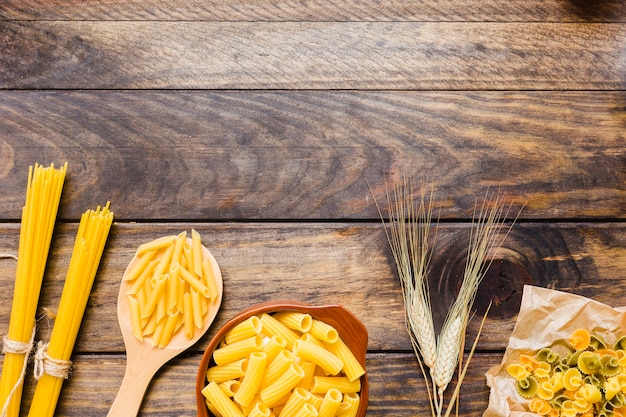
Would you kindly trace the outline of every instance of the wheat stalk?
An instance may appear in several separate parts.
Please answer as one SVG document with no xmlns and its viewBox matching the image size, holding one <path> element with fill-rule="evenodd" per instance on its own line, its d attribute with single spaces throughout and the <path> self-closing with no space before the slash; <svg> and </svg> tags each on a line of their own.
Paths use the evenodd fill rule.
<svg viewBox="0 0 626 417">
<path fill-rule="evenodd" d="M 445 415 L 449 415 L 453 405 L 458 403 L 459 389 L 480 335 L 486 316 L 484 318 L 466 364 L 462 367 L 461 358 L 464 349 L 465 335 L 479 284 L 490 266 L 493 259 L 487 260 L 493 249 L 500 246 L 510 230 L 509 228 L 500 242 L 496 244 L 496 237 L 508 214 L 503 203 L 504 199 L 499 193 L 491 205 L 487 208 L 488 192 L 479 211 L 475 204 L 469 245 L 464 274 L 459 292 L 447 314 L 438 337 L 435 336 L 427 277 L 428 266 L 432 255 L 430 232 L 433 203 L 434 187 L 431 188 L 429 204 L 427 204 L 423 184 L 420 202 L 415 205 L 410 182 L 405 177 L 401 186 L 397 184 L 391 192 L 385 182 L 387 200 L 389 205 L 388 214 L 389 229 L 384 228 L 394 258 L 401 283 L 407 330 L 427 387 L 432 417 L 442 417 L 444 402 L 444 392 L 451 381 L 455 371 L 459 365 L 459 378 Z M 430 371 L 432 389 L 426 374 L 424 364 Z M 374 199 L 382 221 L 386 223 L 380 208 Z"/>
</svg>

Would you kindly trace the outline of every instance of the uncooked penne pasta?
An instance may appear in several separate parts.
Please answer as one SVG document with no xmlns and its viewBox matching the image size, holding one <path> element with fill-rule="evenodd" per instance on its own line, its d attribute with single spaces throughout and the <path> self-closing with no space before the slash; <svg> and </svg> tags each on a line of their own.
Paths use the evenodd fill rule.
<svg viewBox="0 0 626 417">
<path fill-rule="evenodd" d="M 203 313 L 204 315 L 202 304 L 202 300 L 199 292 L 193 289 L 190 289 L 191 295 L 193 315 L 193 321 L 196 328 L 202 328 L 203 322 Z"/>
<path fill-rule="evenodd" d="M 330 352 L 326 349 L 315 344 L 302 340 L 297 340 L 294 342 L 293 349 L 295 354 L 303 359 L 314 363 L 319 366 L 331 375 L 336 375 L 343 369 L 343 363 L 340 358 Z"/>
<path fill-rule="evenodd" d="M 192 241 L 191 248 L 192 252 L 193 268 L 188 268 L 195 273 L 196 275 L 201 276 L 203 275 L 202 266 L 203 259 L 202 256 L 201 239 L 199 234 L 196 230 L 192 229 L 191 231 L 192 237 Z"/>
<path fill-rule="evenodd" d="M 176 237 L 170 236 L 166 236 L 154 240 L 150 242 L 146 243 L 140 245 L 137 250 L 137 254 L 140 255 L 146 252 L 151 251 L 156 251 L 169 245 L 171 245 L 175 238 Z"/>
<path fill-rule="evenodd" d="M 171 338 L 178 321 L 179 317 L 179 312 L 173 313 L 168 313 L 165 326 L 158 343 L 158 347 L 162 348 L 168 344 Z"/>
<path fill-rule="evenodd" d="M 212 404 L 218 414 L 222 417 L 244 417 L 243 413 L 219 386 L 216 382 L 210 382 L 202 391 L 202 393 L 210 404 Z"/>
<path fill-rule="evenodd" d="M 185 335 L 187 339 L 192 339 L 194 332 L 193 307 L 192 302 L 192 298 L 190 293 L 184 293 L 184 308 L 183 312 L 184 316 L 184 321 Z"/>
<path fill-rule="evenodd" d="M 138 260 L 125 275 L 124 280 L 128 281 L 132 281 L 139 277 L 146 269 L 154 256 L 157 252 L 155 250 L 151 250 L 141 255 Z"/>
<path fill-rule="evenodd" d="M 205 258 L 203 262 L 202 267 L 203 274 L 205 278 L 205 283 L 209 289 L 211 294 L 211 301 L 215 301 L 217 297 L 218 290 L 212 265 L 211 259 Z"/>
<path fill-rule="evenodd" d="M 185 268 L 181 266 L 179 269 L 179 276 L 185 280 L 190 286 L 196 290 L 202 295 L 207 298 L 211 296 L 209 288 L 196 276 L 191 272 Z"/>
<path fill-rule="evenodd" d="M 165 291 L 168 275 L 160 275 L 153 280 L 154 287 L 147 300 L 147 304 L 144 306 L 140 306 L 141 314 L 142 318 L 146 318 L 153 314 L 155 310 L 160 299 L 163 295 Z"/>
<path fill-rule="evenodd" d="M 139 302 L 135 296 L 129 294 L 128 299 L 130 310 L 131 322 L 133 330 L 133 335 L 141 341 L 143 341 L 143 337 L 141 329 L 142 329 L 140 313 L 140 309 Z"/>
</svg>

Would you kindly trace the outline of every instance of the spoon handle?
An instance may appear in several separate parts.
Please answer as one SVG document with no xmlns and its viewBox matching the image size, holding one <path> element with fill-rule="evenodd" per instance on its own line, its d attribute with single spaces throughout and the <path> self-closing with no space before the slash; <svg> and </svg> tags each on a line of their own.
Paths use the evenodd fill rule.
<svg viewBox="0 0 626 417">
<path fill-rule="evenodd" d="M 155 372 L 146 367 L 142 369 L 134 369 L 133 363 L 138 362 L 128 362 L 125 373 L 118 393 L 106 417 L 133 417 L 137 416 L 140 407 L 147 388 Z"/>
</svg>

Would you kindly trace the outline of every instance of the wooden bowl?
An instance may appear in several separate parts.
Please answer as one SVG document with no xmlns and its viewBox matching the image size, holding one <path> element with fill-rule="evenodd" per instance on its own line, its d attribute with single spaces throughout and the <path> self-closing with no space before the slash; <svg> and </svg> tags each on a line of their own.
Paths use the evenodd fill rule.
<svg viewBox="0 0 626 417">
<path fill-rule="evenodd" d="M 204 353 L 198 371 L 196 385 L 196 394 L 198 417 L 212 417 L 207 407 L 205 398 L 201 391 L 207 385 L 206 373 L 211 361 L 213 353 L 228 331 L 241 322 L 254 315 L 265 313 L 272 313 L 280 311 L 293 311 L 305 313 L 334 327 L 347 345 L 365 369 L 365 363 L 368 339 L 367 329 L 350 311 L 340 305 L 313 306 L 302 303 L 290 301 L 277 301 L 257 304 L 242 311 L 224 325 L 211 340 Z M 368 383 L 367 372 L 361 378 L 360 404 L 356 417 L 364 417 L 366 412 L 368 400 Z"/>
</svg>

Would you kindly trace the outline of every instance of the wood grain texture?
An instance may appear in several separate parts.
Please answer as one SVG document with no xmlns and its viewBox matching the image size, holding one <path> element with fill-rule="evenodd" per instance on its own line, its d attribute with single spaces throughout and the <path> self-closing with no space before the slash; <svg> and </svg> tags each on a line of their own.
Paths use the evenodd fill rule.
<svg viewBox="0 0 626 417">
<path fill-rule="evenodd" d="M 470 219 L 474 202 L 489 187 L 501 189 L 518 202 L 527 201 L 521 217 L 525 219 L 621 219 L 626 217 L 626 96 L 621 92 L 155 92 L 88 91 L 84 92 L 2 91 L 0 99 L 0 168 L 0 212 L 3 219 L 19 220 L 29 164 L 70 161 L 60 218 L 77 220 L 88 204 L 102 204 L 111 199 L 118 220 L 165 219 L 378 219 L 368 180 L 378 201 L 384 198 L 384 182 L 397 180 L 403 170 L 413 176 L 426 175 L 435 183 L 442 219 Z"/>
<path fill-rule="evenodd" d="M 428 406 L 424 383 L 413 353 L 372 353 L 367 355 L 366 364 L 370 380 L 369 399 L 367 416 L 403 416 L 428 415 Z M 121 380 L 115 376 L 123 373 L 125 362 L 123 357 L 103 355 L 75 355 L 74 360 L 75 368 L 69 380 L 64 383 L 60 404 L 55 413 L 55 417 L 87 416 L 94 417 L 106 416 Z M 195 381 L 200 359 L 199 353 L 179 357 L 163 368 L 158 374 L 159 378 L 149 387 L 145 397 L 138 417 L 156 416 L 196 416 L 195 389 Z M 462 389 L 462 402 L 459 416 L 476 416 L 481 414 L 488 397 L 488 388 L 485 381 L 484 373 L 491 367 L 500 363 L 502 356 L 497 353 L 484 353 L 474 357 Z M 23 408 L 28 409 L 34 387 L 30 376 L 25 388 Z"/>
<path fill-rule="evenodd" d="M 496 23 L 334 22 L 162 22 L 46 21 L 42 22 L 8 22 L 0 26 L 0 38 L 3 42 L 3 58 L 0 62 L 0 87 L 26 89 L 254 89 L 469 90 L 623 90 L 626 85 L 626 24 Z"/>
<path fill-rule="evenodd" d="M 260 302 L 283 299 L 318 305 L 340 303 L 354 313 L 368 328 L 370 351 L 409 351 L 411 347 L 403 323 L 403 310 L 399 285 L 382 226 L 378 224 L 346 223 L 206 224 L 137 224 L 115 223 L 93 289 L 76 347 L 77 352 L 123 352 L 124 348 L 116 316 L 116 301 L 123 272 L 139 244 L 161 236 L 196 228 L 220 265 L 224 281 L 224 299 L 214 325 L 195 348 L 202 350 L 216 331 L 239 311 Z M 496 256 L 498 260 L 492 268 L 497 279 L 487 278 L 480 290 L 476 310 L 481 314 L 490 300 L 494 302 L 481 343 L 481 349 L 497 350 L 505 347 L 514 324 L 521 299 L 523 285 L 528 284 L 574 292 L 613 306 L 621 306 L 626 296 L 625 275 L 626 225 L 621 223 L 595 224 L 547 224 L 525 223 L 515 227 Z M 435 319 L 440 321 L 458 286 L 458 280 L 463 267 L 469 232 L 468 224 L 446 224 L 440 226 L 430 276 L 433 291 Z M 62 291 L 63 281 L 71 253 L 76 225 L 63 224 L 55 233 L 40 305 L 55 310 Z M 0 258 L 0 286 L 7 290 L 0 292 L 0 305 L 10 305 L 15 272 L 15 260 Z M 19 226 L 3 224 L 0 230 L 0 253 L 16 253 L 19 237 Z M 9 310 L 0 310 L 0 334 L 5 334 L 8 323 Z M 39 323 L 39 337 L 45 339 L 51 324 L 44 317 Z M 475 334 L 476 326 L 472 323 L 469 334 Z M 503 270 L 502 262 L 509 266 Z"/>
<path fill-rule="evenodd" d="M 365 0 L 357 2 L 314 0 L 316 1 L 240 0 L 227 2 L 216 0 L 163 1 L 159 0 L 142 1 L 138 0 L 125 1 L 99 0 L 82 1 L 42 0 L 5 0 L 0 5 L 0 19 L 24 20 L 143 20 L 246 21 L 478 21 L 609 22 L 626 22 L 626 11 L 621 0 L 512 0 L 508 1 L 486 0 L 443 0 L 435 2 L 403 0 L 385 1 Z"/>
</svg>

